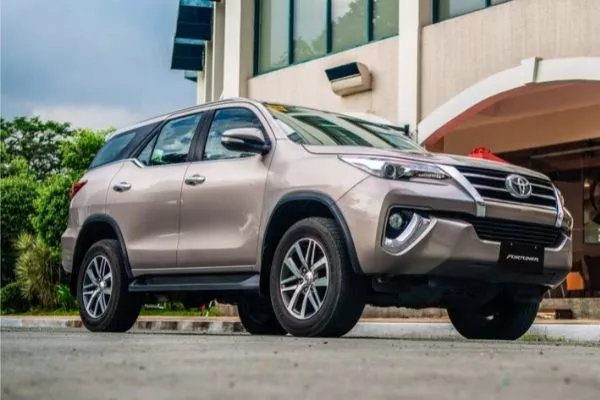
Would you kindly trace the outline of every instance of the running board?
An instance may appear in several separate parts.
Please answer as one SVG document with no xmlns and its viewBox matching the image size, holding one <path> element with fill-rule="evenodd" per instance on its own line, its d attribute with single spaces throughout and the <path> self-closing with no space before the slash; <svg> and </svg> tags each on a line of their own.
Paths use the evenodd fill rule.
<svg viewBox="0 0 600 400">
<path fill-rule="evenodd" d="M 190 275 L 162 276 L 149 276 L 137 278 L 129 285 L 129 292 L 150 292 L 191 291 L 207 291 L 211 292 L 230 291 L 259 291 L 259 287 L 260 281 L 259 274 L 222 274 L 218 275 Z"/>
</svg>

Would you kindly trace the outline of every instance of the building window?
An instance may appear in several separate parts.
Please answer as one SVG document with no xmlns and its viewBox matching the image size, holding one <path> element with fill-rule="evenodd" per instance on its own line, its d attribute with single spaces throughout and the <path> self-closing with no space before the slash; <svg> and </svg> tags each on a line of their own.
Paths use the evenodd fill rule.
<svg viewBox="0 0 600 400">
<path fill-rule="evenodd" d="M 322 0 L 302 0 L 300 1 L 294 1 L 293 26 L 294 24 L 294 62 L 300 62 L 316 58 L 325 55 L 327 50 L 326 37 L 326 24 L 327 2 Z"/>
<path fill-rule="evenodd" d="M 399 26 L 399 0 L 374 0 L 373 5 L 373 35 L 374 39 L 380 39 L 392 36 L 398 34 Z"/>
<path fill-rule="evenodd" d="M 364 44 L 368 42 L 367 9 L 367 1 L 363 0 L 332 0 L 331 20 L 332 38 L 332 50 L 335 52 L 344 50 Z"/>
<path fill-rule="evenodd" d="M 290 5 L 288 1 L 274 0 L 261 0 L 259 9 L 258 44 L 259 49 L 258 58 L 258 67 L 260 71 L 270 70 L 283 67 L 287 65 L 289 61 L 288 42 L 288 34 L 290 23 L 289 19 L 290 9 Z"/>
<path fill-rule="evenodd" d="M 433 0 L 433 16 L 434 22 L 438 22 L 479 10 L 495 5 L 511 1 L 509 0 Z"/>
<path fill-rule="evenodd" d="M 284 67 L 288 65 L 318 58 L 330 53 L 346 50 L 372 41 L 386 38 L 398 34 L 398 0 L 255 0 L 256 7 L 255 30 L 255 73 L 263 73 Z"/>
</svg>

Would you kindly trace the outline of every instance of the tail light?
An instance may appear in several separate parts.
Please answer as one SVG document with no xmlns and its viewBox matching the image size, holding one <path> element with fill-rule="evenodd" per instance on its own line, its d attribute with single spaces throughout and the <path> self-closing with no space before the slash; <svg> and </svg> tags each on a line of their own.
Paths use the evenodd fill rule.
<svg viewBox="0 0 600 400">
<path fill-rule="evenodd" d="M 69 193 L 70 199 L 73 199 L 76 194 L 80 191 L 87 182 L 87 180 L 82 180 L 72 185 Z"/>
</svg>

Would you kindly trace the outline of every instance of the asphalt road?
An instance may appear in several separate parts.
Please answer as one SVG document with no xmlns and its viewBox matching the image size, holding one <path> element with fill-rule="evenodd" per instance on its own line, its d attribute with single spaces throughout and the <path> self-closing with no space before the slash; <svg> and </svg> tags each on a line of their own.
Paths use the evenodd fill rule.
<svg viewBox="0 0 600 400">
<path fill-rule="evenodd" d="M 94 334 L 82 331 L 5 330 L 1 332 L 1 369 L 2 399 L 70 399 L 196 399 L 347 399 L 521 399 L 600 399 L 600 347 L 573 346 L 556 343 L 541 345 L 518 343 L 347 338 L 343 339 L 314 339 L 254 337 L 243 335 L 221 336 L 189 334 Z"/>
</svg>

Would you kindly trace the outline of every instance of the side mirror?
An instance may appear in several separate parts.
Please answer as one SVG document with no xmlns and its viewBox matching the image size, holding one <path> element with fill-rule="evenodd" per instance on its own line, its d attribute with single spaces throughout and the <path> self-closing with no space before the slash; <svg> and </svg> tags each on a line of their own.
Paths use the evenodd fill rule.
<svg viewBox="0 0 600 400">
<path fill-rule="evenodd" d="M 232 151 L 247 152 L 259 154 L 263 155 L 270 151 L 271 147 L 270 144 L 265 141 L 264 136 L 261 130 L 257 128 L 235 128 L 227 130 L 222 134 L 221 143 L 227 149 Z"/>
</svg>

